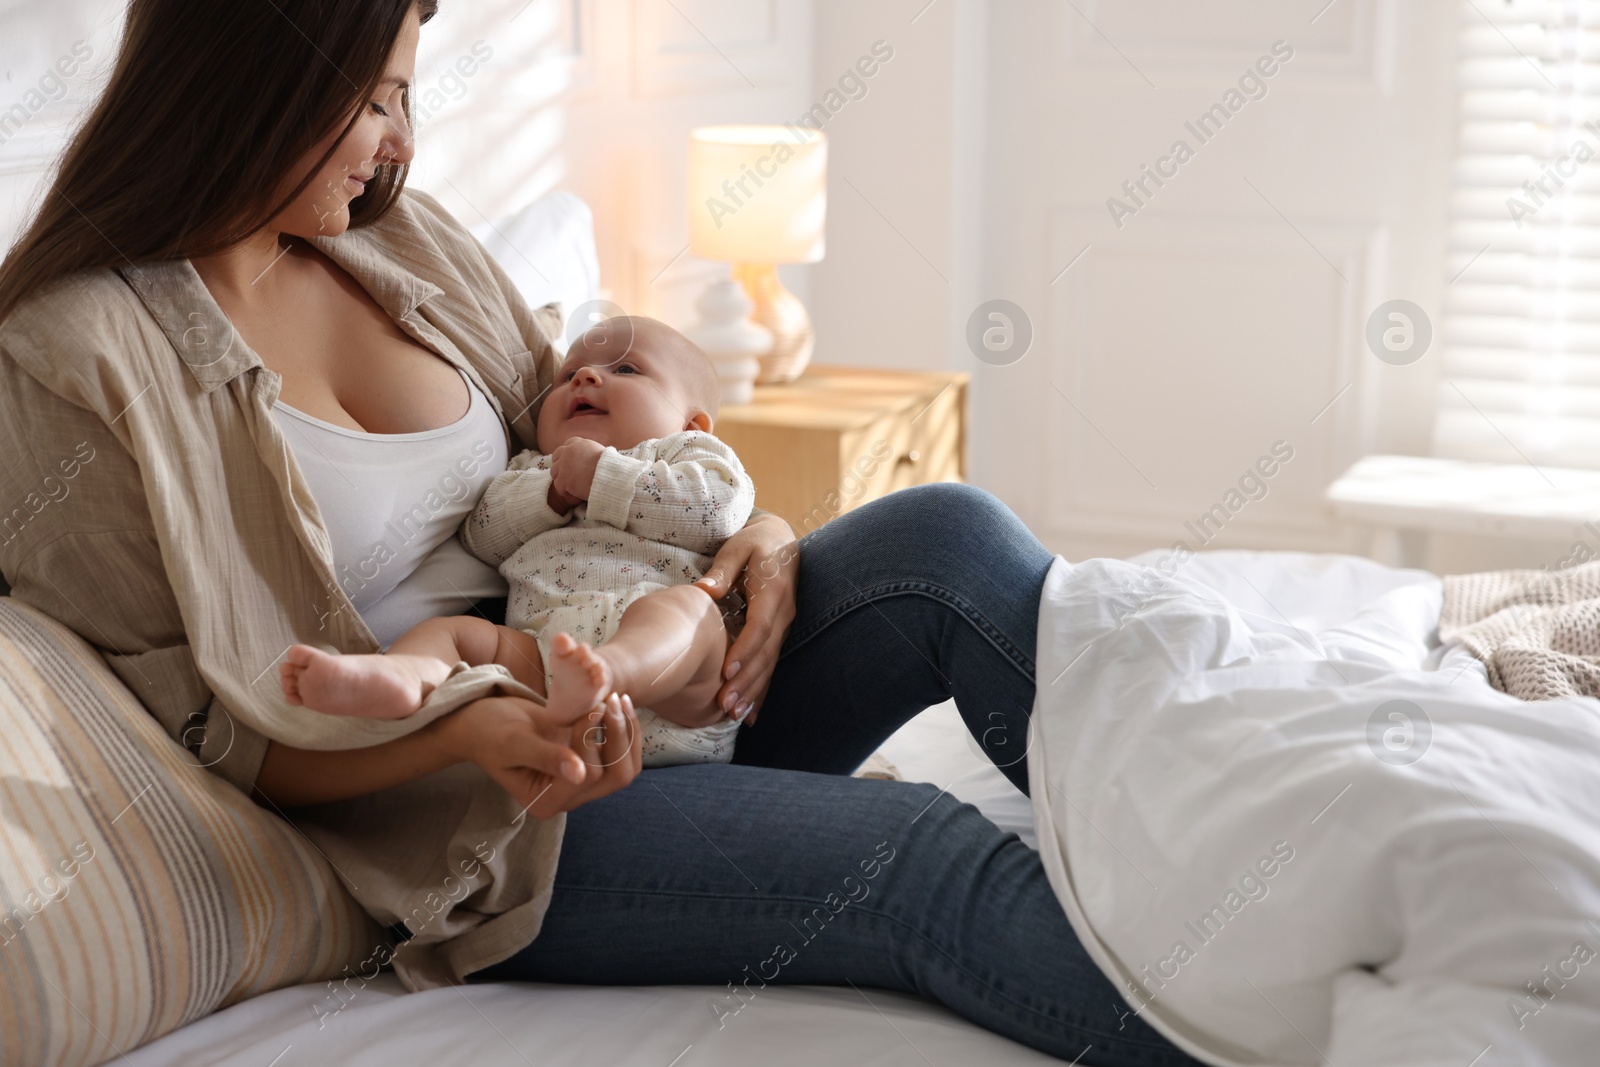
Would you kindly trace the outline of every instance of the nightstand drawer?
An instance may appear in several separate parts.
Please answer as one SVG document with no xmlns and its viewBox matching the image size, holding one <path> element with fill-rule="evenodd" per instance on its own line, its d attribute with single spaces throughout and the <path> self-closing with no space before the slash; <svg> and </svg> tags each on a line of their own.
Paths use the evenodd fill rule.
<svg viewBox="0 0 1600 1067">
<path fill-rule="evenodd" d="M 966 383 L 954 382 L 929 398 L 920 408 L 901 424 L 901 442 L 896 451 L 889 488 L 893 490 L 934 482 L 965 480 L 965 427 Z"/>
<path fill-rule="evenodd" d="M 735 450 L 757 486 L 757 505 L 783 517 L 802 535 L 853 508 L 901 488 L 938 481 L 962 481 L 965 476 L 965 419 L 967 374 L 883 371 L 813 366 L 795 383 L 757 387 L 753 403 L 723 408 L 714 432 Z"/>
</svg>

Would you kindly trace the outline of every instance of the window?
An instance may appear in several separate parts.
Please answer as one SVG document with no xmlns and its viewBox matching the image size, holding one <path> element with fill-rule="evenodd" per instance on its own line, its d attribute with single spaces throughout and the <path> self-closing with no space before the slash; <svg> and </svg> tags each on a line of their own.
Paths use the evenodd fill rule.
<svg viewBox="0 0 1600 1067">
<path fill-rule="evenodd" d="M 1460 132 L 1450 211 L 1449 246 L 1435 453 L 1452 458 L 1600 468 L 1600 0 L 1462 0 L 1459 62 Z"/>
</svg>

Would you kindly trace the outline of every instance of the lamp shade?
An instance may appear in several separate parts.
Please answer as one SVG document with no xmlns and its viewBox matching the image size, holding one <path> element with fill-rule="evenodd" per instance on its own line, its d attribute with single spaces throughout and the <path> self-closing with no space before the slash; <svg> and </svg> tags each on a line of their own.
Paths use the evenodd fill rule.
<svg viewBox="0 0 1600 1067">
<path fill-rule="evenodd" d="M 824 258 L 827 141 L 821 132 L 803 127 L 745 125 L 704 127 L 693 130 L 690 137 L 689 178 L 691 251 L 698 257 L 737 263 L 812 263 Z"/>
</svg>

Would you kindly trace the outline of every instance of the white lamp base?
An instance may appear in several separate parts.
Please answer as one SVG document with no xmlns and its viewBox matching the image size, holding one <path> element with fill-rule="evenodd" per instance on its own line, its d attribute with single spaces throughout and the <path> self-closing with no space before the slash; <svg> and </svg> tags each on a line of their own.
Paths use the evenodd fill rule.
<svg viewBox="0 0 1600 1067">
<path fill-rule="evenodd" d="M 771 349 L 760 357 L 761 371 L 757 381 L 764 384 L 791 381 L 799 377 L 811 359 L 814 347 L 814 332 L 811 320 L 802 302 L 782 285 L 775 264 L 739 264 L 734 267 L 734 275 L 755 307 L 752 320 L 772 333 Z"/>
<path fill-rule="evenodd" d="M 749 403 L 753 398 L 753 387 L 761 370 L 759 358 L 773 349 L 773 335 L 769 330 L 751 321 L 750 315 L 754 307 L 739 284 L 730 278 L 711 283 L 695 304 L 701 319 L 684 331 L 685 335 L 705 352 L 716 368 L 725 405 Z"/>
</svg>

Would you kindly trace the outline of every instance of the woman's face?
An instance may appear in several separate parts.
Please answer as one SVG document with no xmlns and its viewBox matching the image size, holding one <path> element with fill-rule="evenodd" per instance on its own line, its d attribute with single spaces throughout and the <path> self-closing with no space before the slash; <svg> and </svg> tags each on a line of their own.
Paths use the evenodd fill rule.
<svg viewBox="0 0 1600 1067">
<path fill-rule="evenodd" d="M 298 198 L 274 220 L 278 231 L 303 238 L 340 235 L 349 227 L 349 203 L 363 193 L 363 183 L 371 179 L 379 165 L 387 163 L 406 164 L 415 156 L 404 105 L 404 91 L 413 79 L 421 24 L 415 6 L 407 16 L 390 55 L 383 79 L 369 100 L 363 100 L 354 126 Z M 338 139 L 343 122 L 309 151 L 292 178 L 296 182 Z"/>
</svg>

